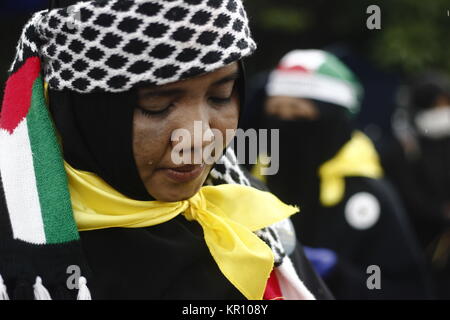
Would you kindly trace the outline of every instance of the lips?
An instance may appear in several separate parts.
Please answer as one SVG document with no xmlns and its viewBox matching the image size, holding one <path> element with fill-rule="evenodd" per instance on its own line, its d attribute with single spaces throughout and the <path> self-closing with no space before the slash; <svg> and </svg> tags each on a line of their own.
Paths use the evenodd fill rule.
<svg viewBox="0 0 450 320">
<path fill-rule="evenodd" d="M 198 177 L 202 174 L 205 167 L 204 163 L 201 165 L 186 165 L 177 167 L 161 169 L 162 172 L 170 179 L 180 183 L 183 182 L 187 182 L 193 180 Z"/>
<path fill-rule="evenodd" d="M 180 172 L 189 172 L 199 167 L 201 165 L 185 165 L 183 166 L 182 166 L 174 168 L 169 168 L 172 170 Z"/>
</svg>

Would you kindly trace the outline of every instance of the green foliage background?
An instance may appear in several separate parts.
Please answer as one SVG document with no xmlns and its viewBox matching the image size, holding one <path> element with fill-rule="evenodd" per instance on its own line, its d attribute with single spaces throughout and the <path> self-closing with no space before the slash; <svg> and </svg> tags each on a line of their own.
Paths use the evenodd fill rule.
<svg viewBox="0 0 450 320">
<path fill-rule="evenodd" d="M 345 43 L 385 70 L 396 71 L 408 75 L 430 68 L 436 68 L 450 73 L 450 19 L 447 12 L 450 8 L 450 0 L 392 0 L 388 1 L 346 0 L 335 1 L 327 0 L 244 0 L 251 20 L 252 31 L 260 49 L 248 63 L 251 70 L 272 68 L 284 53 L 295 48 L 320 48 L 330 44 Z M 374 4 L 381 8 L 381 30 L 367 30 L 366 21 L 370 14 L 366 13 L 367 7 Z"/>
</svg>

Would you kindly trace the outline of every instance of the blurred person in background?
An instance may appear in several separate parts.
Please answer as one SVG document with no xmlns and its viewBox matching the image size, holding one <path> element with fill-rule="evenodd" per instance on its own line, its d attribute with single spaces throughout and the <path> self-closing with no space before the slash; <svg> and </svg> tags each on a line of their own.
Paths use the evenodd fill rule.
<svg viewBox="0 0 450 320">
<path fill-rule="evenodd" d="M 358 111 L 362 93 L 362 89 L 353 73 L 335 56 L 321 50 L 295 50 L 283 56 L 276 70 L 265 76 L 259 76 L 249 103 L 249 112 L 259 113 L 260 127 L 280 130 L 279 153 L 279 170 L 277 174 L 263 177 L 271 191 L 288 203 L 300 205 L 301 213 L 292 219 L 298 236 L 304 244 L 312 247 L 330 249 L 337 254 L 337 264 L 325 279 L 336 299 L 412 299 L 431 298 L 431 292 L 423 258 L 405 215 L 393 189 L 383 178 L 383 173 L 376 150 L 368 137 L 354 129 L 353 117 Z M 368 268 L 372 265 L 379 266 L 381 273 L 381 289 L 368 289 Z M 256 165 L 252 170 L 256 176 L 260 166 Z"/>
<path fill-rule="evenodd" d="M 450 298 L 450 268 L 449 264 L 450 242 L 450 113 L 450 82 L 447 76 L 438 72 L 430 71 L 416 77 L 410 84 L 401 91 L 399 107 L 393 119 L 393 132 L 395 137 L 386 152 L 382 154 L 382 160 L 387 174 L 396 186 L 402 197 L 409 213 L 421 244 L 426 251 L 433 269 L 439 291 L 442 298 Z"/>
</svg>

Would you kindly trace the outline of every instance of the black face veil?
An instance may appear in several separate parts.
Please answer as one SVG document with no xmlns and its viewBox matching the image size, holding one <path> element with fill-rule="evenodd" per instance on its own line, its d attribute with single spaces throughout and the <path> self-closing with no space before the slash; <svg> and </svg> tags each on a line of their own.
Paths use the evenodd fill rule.
<svg viewBox="0 0 450 320">
<path fill-rule="evenodd" d="M 61 92 L 50 90 L 49 98 L 50 102 L 50 108 L 57 129 L 62 139 L 64 158 L 69 164 L 78 169 L 95 173 L 120 192 L 132 198 L 139 200 L 148 200 L 149 196 L 139 176 L 134 160 L 132 146 L 132 128 L 135 97 L 132 92 L 119 93 L 115 94 L 105 93 L 82 94 L 66 91 Z"/>
<path fill-rule="evenodd" d="M 280 167 L 277 174 L 266 178 L 270 189 L 286 202 L 301 203 L 303 207 L 309 199 L 314 199 L 318 197 L 320 179 L 318 173 L 318 169 L 323 163 L 332 158 L 351 137 L 353 126 L 347 112 L 343 107 L 319 101 L 313 100 L 320 113 L 320 119 L 312 121 L 303 119 L 299 120 L 282 120 L 277 117 L 263 115 L 264 126 L 269 129 L 280 129 L 279 158 Z"/>
</svg>

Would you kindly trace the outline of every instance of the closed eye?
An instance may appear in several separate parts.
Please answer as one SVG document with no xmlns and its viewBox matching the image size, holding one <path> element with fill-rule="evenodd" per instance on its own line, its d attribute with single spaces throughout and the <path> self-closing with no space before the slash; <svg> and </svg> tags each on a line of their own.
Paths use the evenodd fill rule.
<svg viewBox="0 0 450 320">
<path fill-rule="evenodd" d="M 158 110 L 150 110 L 137 106 L 137 107 L 141 113 L 145 116 L 149 117 L 154 116 L 162 116 L 168 113 L 170 109 L 174 106 L 174 104 L 170 104 L 170 105 L 162 109 Z"/>
<path fill-rule="evenodd" d="M 214 97 L 210 97 L 209 99 L 213 104 L 222 105 L 230 103 L 232 99 L 232 96 L 226 98 Z"/>
</svg>

